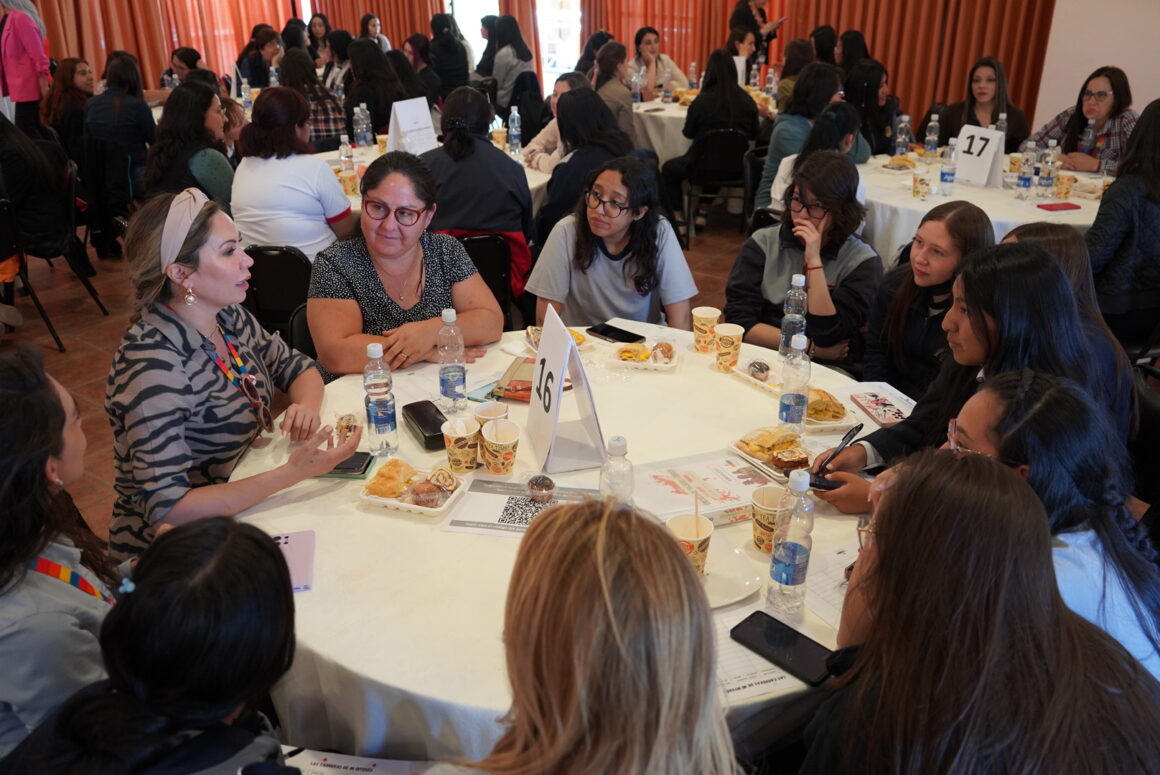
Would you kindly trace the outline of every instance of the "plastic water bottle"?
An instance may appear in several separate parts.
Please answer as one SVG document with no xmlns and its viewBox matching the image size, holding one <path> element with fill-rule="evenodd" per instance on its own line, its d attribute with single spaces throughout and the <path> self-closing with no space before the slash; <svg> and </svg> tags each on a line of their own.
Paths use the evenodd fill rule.
<svg viewBox="0 0 1160 775">
<path fill-rule="evenodd" d="M 1040 168 L 1037 189 L 1038 198 L 1054 199 L 1055 170 L 1057 157 L 1056 140 L 1048 140 L 1048 146 L 1042 153 L 1040 157 Z"/>
<path fill-rule="evenodd" d="M 1008 130 L 1008 122 L 1007 113 L 1004 112 L 999 114 L 998 121 L 995 125 L 995 129 L 1003 134 L 1005 142 Z"/>
<path fill-rule="evenodd" d="M 791 352 L 791 341 L 794 335 L 805 334 L 806 326 L 807 293 L 805 289 L 805 276 L 801 274 L 794 274 L 791 279 L 791 284 L 783 303 L 783 314 L 780 327 L 781 333 L 779 352 L 783 359 Z"/>
<path fill-rule="evenodd" d="M 765 88 L 764 90 L 767 95 L 771 97 L 776 97 L 778 88 L 778 80 L 776 72 L 771 67 L 766 76 Z"/>
<path fill-rule="evenodd" d="M 940 127 L 938 113 L 932 113 L 927 126 L 924 147 L 924 154 L 932 159 L 938 155 L 938 146 Z"/>
<path fill-rule="evenodd" d="M 691 90 L 696 89 L 698 84 L 697 71 L 697 62 L 692 60 L 688 73 L 688 88 Z"/>
<path fill-rule="evenodd" d="M 1081 153 L 1090 155 L 1096 145 L 1095 119 L 1089 119 L 1087 125 L 1082 133 L 1078 143 L 1077 150 Z"/>
<path fill-rule="evenodd" d="M 280 86 L 279 73 L 279 68 L 275 67 L 271 67 L 269 73 L 269 87 L 276 87 Z"/>
<path fill-rule="evenodd" d="M 251 88 L 247 79 L 243 78 L 241 81 L 241 96 L 243 109 L 247 117 L 252 113 L 253 103 L 251 92 Z"/>
<path fill-rule="evenodd" d="M 398 444 L 397 423 L 395 401 L 392 389 L 393 382 L 390 368 L 382 361 L 383 349 L 382 343 L 372 342 L 366 346 L 368 361 L 364 368 L 363 376 L 367 422 L 367 433 L 369 434 L 370 450 L 375 456 L 386 456 L 397 450 Z"/>
<path fill-rule="evenodd" d="M 642 102 L 642 96 L 641 77 L 639 73 L 632 77 L 630 81 L 631 99 L 634 104 Z"/>
<path fill-rule="evenodd" d="M 661 86 L 662 98 L 662 102 L 667 102 L 671 100 L 671 84 L 672 78 L 671 61 L 666 58 L 664 62 L 663 80 Z"/>
<path fill-rule="evenodd" d="M 810 359 L 806 352 L 807 340 L 804 334 L 795 334 L 791 341 L 791 352 L 782 360 L 781 389 L 779 404 L 779 419 L 781 427 L 794 433 L 801 434 L 804 430 L 804 419 L 807 406 L 810 372 Z"/>
<path fill-rule="evenodd" d="M 627 457 L 627 442 L 623 436 L 614 436 L 609 439 L 607 447 L 608 455 L 601 467 L 599 483 L 601 498 L 612 497 L 615 502 L 632 505 L 634 482 L 633 466 Z"/>
<path fill-rule="evenodd" d="M 1035 144 L 1027 140 L 1023 145 L 1022 155 L 1016 186 L 1016 199 L 1023 200 L 1031 199 L 1033 195 L 1032 191 L 1036 153 Z"/>
<path fill-rule="evenodd" d="M 438 333 L 437 340 L 439 355 L 439 383 L 441 399 L 441 408 L 445 411 L 457 412 L 462 410 L 466 403 L 465 389 L 466 377 L 463 336 L 456 322 L 457 317 L 455 308 L 447 308 L 442 311 L 443 324 Z"/>
<path fill-rule="evenodd" d="M 789 488 L 782 501 L 782 509 L 793 508 L 785 531 L 774 537 L 774 546 L 771 557 L 770 580 L 766 593 L 766 602 L 773 610 L 783 613 L 794 613 L 802 608 L 805 598 L 805 585 L 812 546 L 812 529 L 814 524 L 813 503 L 807 494 L 809 487 L 809 472 L 803 469 L 790 472 Z"/>
<path fill-rule="evenodd" d="M 508 122 L 508 137 L 510 153 L 516 156 L 520 155 L 522 147 L 521 118 L 517 107 L 512 106 Z"/>
<path fill-rule="evenodd" d="M 910 125 L 910 116 L 906 114 L 902 114 L 899 118 L 899 122 L 894 145 L 894 153 L 898 156 L 904 156 L 908 154 L 913 140 L 912 131 Z"/>
<path fill-rule="evenodd" d="M 756 65 L 750 69 L 749 78 L 749 84 L 752 89 L 756 90 L 760 88 L 760 72 L 759 67 Z"/>
<path fill-rule="evenodd" d="M 341 171 L 348 171 L 354 169 L 353 150 L 347 134 L 341 134 L 340 138 L 339 155 Z"/>
<path fill-rule="evenodd" d="M 953 191 L 955 179 L 957 162 L 957 138 L 950 138 L 948 147 L 942 152 L 940 174 L 939 193 L 945 197 L 953 196 Z"/>
</svg>

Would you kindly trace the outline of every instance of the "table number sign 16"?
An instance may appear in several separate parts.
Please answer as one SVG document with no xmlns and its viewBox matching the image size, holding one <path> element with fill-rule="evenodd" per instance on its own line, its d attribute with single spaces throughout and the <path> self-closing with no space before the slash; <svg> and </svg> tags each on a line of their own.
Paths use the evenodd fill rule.
<svg viewBox="0 0 1160 775">
<path fill-rule="evenodd" d="M 958 137 L 957 147 L 958 153 L 956 177 L 959 182 L 988 187 L 1002 187 L 1002 164 L 1004 151 L 1005 135 L 999 131 L 971 125 L 964 125 Z"/>
</svg>

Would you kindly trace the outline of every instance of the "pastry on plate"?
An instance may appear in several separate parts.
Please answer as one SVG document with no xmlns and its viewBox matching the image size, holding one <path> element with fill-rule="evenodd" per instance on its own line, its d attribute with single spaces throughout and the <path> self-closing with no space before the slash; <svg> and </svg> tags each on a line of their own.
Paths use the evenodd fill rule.
<svg viewBox="0 0 1160 775">
<path fill-rule="evenodd" d="M 367 484 L 365 488 L 366 494 L 382 498 L 397 498 L 417 474 L 417 470 L 400 458 L 392 458 L 379 468 L 375 475 Z"/>
<path fill-rule="evenodd" d="M 645 345 L 641 343 L 632 343 L 620 346 L 616 352 L 617 359 L 621 361 L 632 362 L 644 362 L 649 360 L 652 351 Z"/>
<path fill-rule="evenodd" d="M 664 364 L 668 364 L 672 362 L 675 356 L 675 352 L 671 343 L 662 341 L 653 346 L 651 351 L 650 358 L 654 363 Z"/>
<path fill-rule="evenodd" d="M 809 463 L 808 453 L 799 443 L 794 443 L 790 447 L 774 451 L 769 462 L 778 469 L 786 472 L 807 467 Z"/>
<path fill-rule="evenodd" d="M 806 416 L 811 419 L 824 422 L 840 421 L 846 417 L 846 410 L 844 406 L 835 396 L 824 390 L 811 388 L 809 392 Z"/>
<path fill-rule="evenodd" d="M 735 442 L 734 446 L 752 458 L 765 462 L 770 462 L 775 452 L 789 448 L 800 443 L 800 437 L 796 434 L 781 428 L 767 427 L 751 431 Z"/>
<path fill-rule="evenodd" d="M 769 364 L 762 360 L 752 360 L 747 366 L 747 370 L 749 375 L 756 380 L 764 383 L 768 381 L 770 374 L 770 368 Z"/>
</svg>

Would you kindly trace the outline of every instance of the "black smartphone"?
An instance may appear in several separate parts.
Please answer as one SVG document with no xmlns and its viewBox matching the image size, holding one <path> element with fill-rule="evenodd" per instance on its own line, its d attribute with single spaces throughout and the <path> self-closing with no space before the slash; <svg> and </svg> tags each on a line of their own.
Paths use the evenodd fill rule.
<svg viewBox="0 0 1160 775">
<path fill-rule="evenodd" d="M 826 663 L 830 650 L 762 611 L 755 611 L 731 630 L 730 635 L 736 641 L 811 686 L 819 686 L 830 674 Z"/>
<path fill-rule="evenodd" d="M 417 437 L 425 449 L 432 451 L 446 448 L 441 428 L 447 418 L 431 400 L 423 400 L 402 406 L 402 415 L 408 427 Z"/>
<path fill-rule="evenodd" d="M 811 490 L 832 491 L 842 486 L 843 482 L 828 479 L 818 474 L 811 472 L 809 483 Z"/>
<path fill-rule="evenodd" d="M 341 478 L 359 478 L 366 475 L 373 458 L 370 452 L 357 452 L 339 463 L 328 473 L 323 475 L 324 477 Z"/>
<path fill-rule="evenodd" d="M 595 337 L 609 342 L 628 343 L 639 343 L 645 341 L 645 337 L 605 323 L 592 326 L 587 329 L 587 333 Z"/>
</svg>

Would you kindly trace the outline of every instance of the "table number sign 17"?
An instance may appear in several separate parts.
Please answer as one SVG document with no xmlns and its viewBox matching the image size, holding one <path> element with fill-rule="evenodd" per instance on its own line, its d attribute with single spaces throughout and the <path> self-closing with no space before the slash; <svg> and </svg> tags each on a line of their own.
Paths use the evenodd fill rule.
<svg viewBox="0 0 1160 775">
<path fill-rule="evenodd" d="M 1002 187 L 1002 160 L 1005 135 L 999 131 L 971 125 L 965 125 L 960 132 L 957 143 L 958 155 L 956 177 L 959 182 L 988 187 Z"/>
</svg>

